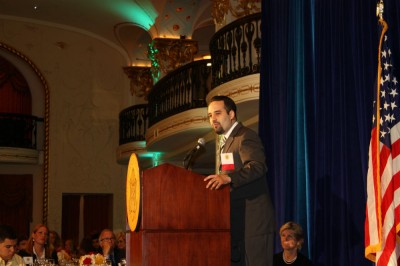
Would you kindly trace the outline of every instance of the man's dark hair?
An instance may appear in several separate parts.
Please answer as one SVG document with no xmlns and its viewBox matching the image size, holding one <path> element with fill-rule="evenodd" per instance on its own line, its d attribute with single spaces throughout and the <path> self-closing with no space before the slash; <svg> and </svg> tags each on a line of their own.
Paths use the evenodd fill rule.
<svg viewBox="0 0 400 266">
<path fill-rule="evenodd" d="M 230 97 L 222 95 L 217 95 L 215 96 L 214 96 L 210 99 L 209 104 L 212 102 L 217 101 L 222 101 L 224 102 L 225 108 L 228 114 L 231 110 L 235 112 L 235 117 L 237 117 L 237 108 L 235 103 Z"/>
<path fill-rule="evenodd" d="M 26 235 L 22 235 L 18 237 L 17 244 L 20 244 L 20 242 L 25 240 L 28 241 L 29 239 L 30 238 Z"/>
<path fill-rule="evenodd" d="M 0 243 L 3 243 L 6 239 L 15 240 L 17 239 L 17 235 L 15 231 L 11 226 L 7 225 L 0 225 Z"/>
</svg>

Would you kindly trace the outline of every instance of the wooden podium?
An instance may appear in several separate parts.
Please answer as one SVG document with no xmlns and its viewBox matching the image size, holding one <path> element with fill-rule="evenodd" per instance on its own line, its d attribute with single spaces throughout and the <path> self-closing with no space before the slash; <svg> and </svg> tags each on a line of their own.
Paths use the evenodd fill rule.
<svg viewBox="0 0 400 266">
<path fill-rule="evenodd" d="M 230 265 L 230 232 L 229 209 L 229 186 L 219 190 L 209 190 L 205 188 L 204 176 L 192 172 L 169 164 L 163 164 L 143 171 L 141 182 L 141 201 L 140 226 L 138 231 L 132 232 L 130 236 L 129 265 L 158 266 L 170 265 L 177 266 L 207 266 L 217 266 Z"/>
</svg>

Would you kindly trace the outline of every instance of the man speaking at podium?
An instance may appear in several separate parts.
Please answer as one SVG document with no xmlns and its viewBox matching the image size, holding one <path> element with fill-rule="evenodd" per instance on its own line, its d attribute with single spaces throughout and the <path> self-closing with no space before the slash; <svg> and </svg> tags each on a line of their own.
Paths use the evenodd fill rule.
<svg viewBox="0 0 400 266">
<path fill-rule="evenodd" d="M 274 209 L 271 202 L 266 177 L 267 165 L 266 167 L 263 145 L 257 133 L 238 122 L 236 105 L 232 99 L 226 96 L 213 96 L 208 105 L 208 115 L 211 126 L 220 137 L 220 147 L 217 158 L 219 166 L 219 173 L 207 176 L 204 180 L 208 189 L 219 189 L 226 185 L 230 186 L 231 257 L 231 266 L 272 266 L 273 250 L 273 236 L 275 224 L 274 217 Z"/>
</svg>

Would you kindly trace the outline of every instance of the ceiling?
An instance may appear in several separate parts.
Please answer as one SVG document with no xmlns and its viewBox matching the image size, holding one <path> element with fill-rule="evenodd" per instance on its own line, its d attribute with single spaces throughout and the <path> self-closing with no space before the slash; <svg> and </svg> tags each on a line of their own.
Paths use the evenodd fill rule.
<svg viewBox="0 0 400 266">
<path fill-rule="evenodd" d="M 199 56 L 208 54 L 208 46 L 210 38 L 214 33 L 215 29 L 211 16 L 212 0 L 207 0 L 0 0 L 0 18 L 22 20 L 27 22 L 38 23 L 75 30 L 86 34 L 93 35 L 120 48 L 126 53 L 128 65 L 150 65 L 147 55 L 147 46 L 153 38 L 159 37 L 170 38 L 179 38 L 183 35 L 187 38 L 199 41 Z"/>
</svg>

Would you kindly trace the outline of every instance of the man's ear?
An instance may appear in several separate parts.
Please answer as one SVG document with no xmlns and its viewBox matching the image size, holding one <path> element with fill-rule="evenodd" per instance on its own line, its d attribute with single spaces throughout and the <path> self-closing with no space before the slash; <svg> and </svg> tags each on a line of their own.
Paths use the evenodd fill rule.
<svg viewBox="0 0 400 266">
<path fill-rule="evenodd" d="M 229 111 L 229 116 L 232 121 L 235 117 L 235 112 L 232 110 Z"/>
</svg>

